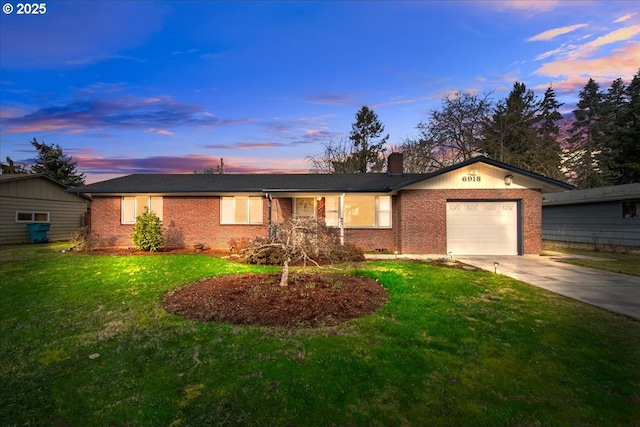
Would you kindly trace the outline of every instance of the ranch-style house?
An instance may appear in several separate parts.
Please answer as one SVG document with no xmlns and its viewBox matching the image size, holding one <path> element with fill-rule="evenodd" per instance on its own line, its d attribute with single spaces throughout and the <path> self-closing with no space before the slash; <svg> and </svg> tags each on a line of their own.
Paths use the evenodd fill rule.
<svg viewBox="0 0 640 427">
<path fill-rule="evenodd" d="M 244 238 L 267 237 L 272 226 L 289 217 L 313 218 L 335 228 L 342 242 L 356 245 L 365 251 L 384 251 L 408 254 L 540 254 L 542 244 L 542 193 L 571 189 L 570 185 L 480 156 L 428 174 L 403 174 L 402 154 L 394 153 L 389 156 L 387 173 L 345 174 L 134 174 L 70 189 L 69 192 L 91 194 L 91 230 L 110 246 L 132 246 L 131 236 L 136 219 L 147 208 L 156 213 L 163 222 L 167 247 L 189 247 L 197 242 L 213 249 L 228 250 L 230 241 Z"/>
</svg>

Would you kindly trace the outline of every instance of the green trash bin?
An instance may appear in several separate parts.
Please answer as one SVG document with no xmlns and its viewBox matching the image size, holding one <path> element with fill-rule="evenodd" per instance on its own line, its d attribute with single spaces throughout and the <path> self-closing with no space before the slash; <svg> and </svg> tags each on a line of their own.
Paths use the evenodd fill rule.
<svg viewBox="0 0 640 427">
<path fill-rule="evenodd" d="M 46 243 L 48 240 L 46 235 L 47 231 L 51 228 L 49 223 L 38 223 L 36 224 L 28 224 L 27 227 L 29 234 L 30 239 L 30 243 Z"/>
</svg>

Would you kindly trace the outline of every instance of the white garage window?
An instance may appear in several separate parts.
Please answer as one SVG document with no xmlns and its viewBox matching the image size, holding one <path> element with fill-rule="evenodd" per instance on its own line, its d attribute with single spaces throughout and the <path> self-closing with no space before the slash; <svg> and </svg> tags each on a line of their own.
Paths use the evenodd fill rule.
<svg viewBox="0 0 640 427">
<path fill-rule="evenodd" d="M 263 197 L 235 196 L 237 197 L 221 197 L 221 206 L 220 223 L 229 225 L 234 224 L 263 224 Z"/>
<path fill-rule="evenodd" d="M 161 221 L 163 218 L 163 200 L 162 196 L 135 195 L 137 196 L 123 196 L 121 202 L 121 224 L 135 224 L 136 218 L 145 212 L 145 208 L 155 213 L 155 214 Z"/>
</svg>

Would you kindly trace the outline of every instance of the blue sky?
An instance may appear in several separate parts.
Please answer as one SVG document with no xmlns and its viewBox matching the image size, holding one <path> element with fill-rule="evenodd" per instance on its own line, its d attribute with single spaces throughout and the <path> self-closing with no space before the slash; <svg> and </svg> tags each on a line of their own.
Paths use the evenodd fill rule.
<svg viewBox="0 0 640 427">
<path fill-rule="evenodd" d="M 78 162 L 78 170 L 87 174 L 88 183 L 130 173 L 185 173 L 218 165 L 222 156 L 227 172 L 308 172 L 307 156 L 322 154 L 322 143 L 346 139 L 358 109 L 366 104 L 377 113 L 394 145 L 416 134 L 415 126 L 453 92 L 492 93 L 494 100 L 504 98 L 518 80 L 541 96 L 551 83 L 567 111 L 571 111 L 583 86 L 592 77 L 605 88 L 618 76 L 629 82 L 640 67 L 640 14 L 637 1 L 322 1 L 316 2 L 234 1 L 47 1 L 44 15 L 17 14 L 18 1 L 6 0 L 13 8 L 12 14 L 0 13 L 0 157 L 24 163 L 35 156 L 31 139 L 59 145 Z"/>
</svg>

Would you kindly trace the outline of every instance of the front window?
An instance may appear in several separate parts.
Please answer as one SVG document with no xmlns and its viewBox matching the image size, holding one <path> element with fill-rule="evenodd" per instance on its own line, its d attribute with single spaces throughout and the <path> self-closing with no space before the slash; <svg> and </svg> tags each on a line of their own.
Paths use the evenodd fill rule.
<svg viewBox="0 0 640 427">
<path fill-rule="evenodd" d="M 636 218 L 634 219 L 640 218 L 640 201 L 623 201 L 622 204 L 622 212 L 623 218 Z"/>
<path fill-rule="evenodd" d="M 236 197 L 221 197 L 221 207 L 220 224 L 263 224 L 263 198 L 259 196 L 258 197 L 238 196 Z"/>
<path fill-rule="evenodd" d="M 347 227 L 391 227 L 391 196 L 373 196 L 347 195 L 344 199 L 344 225 Z"/>
<path fill-rule="evenodd" d="M 21 223 L 46 223 L 50 222 L 50 213 L 48 212 L 21 211 L 16 211 L 15 221 Z"/>
<path fill-rule="evenodd" d="M 305 197 L 303 198 L 295 198 L 294 209 L 294 216 L 297 218 L 302 218 L 315 219 L 316 215 L 316 210 L 315 199 L 312 197 Z"/>
<path fill-rule="evenodd" d="M 339 216 L 340 196 L 330 196 L 325 198 L 325 222 L 326 226 L 331 227 L 339 227 Z"/>
<path fill-rule="evenodd" d="M 163 198 L 160 196 L 137 195 L 135 196 L 123 196 L 121 206 L 121 224 L 135 224 L 137 217 L 142 215 L 145 211 L 145 208 L 152 212 L 161 220 L 163 219 Z"/>
</svg>

